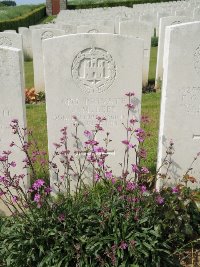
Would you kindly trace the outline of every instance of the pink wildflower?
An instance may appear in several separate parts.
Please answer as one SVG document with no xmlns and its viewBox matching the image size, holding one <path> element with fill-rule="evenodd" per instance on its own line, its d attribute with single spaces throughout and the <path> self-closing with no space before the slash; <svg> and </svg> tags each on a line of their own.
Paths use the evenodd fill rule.
<svg viewBox="0 0 200 267">
<path fill-rule="evenodd" d="M 164 198 L 160 196 L 157 196 L 156 201 L 159 205 L 165 204 L 164 203 Z"/>
<path fill-rule="evenodd" d="M 142 185 L 141 188 L 141 192 L 143 193 L 147 191 L 147 189 L 145 185 Z"/>
<path fill-rule="evenodd" d="M 132 166 L 132 171 L 136 173 L 140 173 L 140 171 L 137 165 L 135 164 L 131 164 Z"/>
<path fill-rule="evenodd" d="M 35 181 L 32 187 L 33 189 L 37 190 L 42 187 L 45 183 L 45 181 L 41 179 L 39 179 Z"/>
<path fill-rule="evenodd" d="M 92 132 L 91 132 L 87 130 L 86 131 L 85 129 L 84 134 L 87 138 L 91 138 L 93 136 Z"/>
<path fill-rule="evenodd" d="M 131 97 L 129 96 L 134 96 L 136 94 L 133 92 L 129 92 L 124 95 Z"/>
<path fill-rule="evenodd" d="M 34 197 L 34 202 L 39 203 L 40 203 L 41 199 L 41 195 L 37 193 L 36 193 Z"/>
<path fill-rule="evenodd" d="M 12 199 L 15 204 L 18 200 L 18 196 L 13 196 Z"/>
<path fill-rule="evenodd" d="M 94 177 L 95 182 L 98 182 L 100 180 L 100 176 L 97 172 Z"/>
<path fill-rule="evenodd" d="M 172 189 L 172 193 L 177 194 L 175 193 L 179 193 L 179 188 L 177 187 L 173 187 Z"/>
<path fill-rule="evenodd" d="M 119 246 L 120 249 L 124 250 L 128 248 L 128 244 L 126 242 L 122 241 L 121 242 Z"/>
<path fill-rule="evenodd" d="M 109 171 L 105 172 L 105 177 L 109 179 L 111 179 L 113 175 L 112 176 L 112 171 Z"/>
<path fill-rule="evenodd" d="M 128 103 L 130 104 L 126 104 L 126 105 L 128 108 L 130 110 L 135 108 L 134 104 Z"/>
<path fill-rule="evenodd" d="M 143 174 L 148 174 L 149 172 L 148 168 L 144 167 L 143 168 L 142 166 L 141 171 Z"/>
<path fill-rule="evenodd" d="M 132 191 L 136 188 L 136 184 L 130 181 L 128 183 L 127 181 L 126 190 L 128 191 Z"/>
</svg>

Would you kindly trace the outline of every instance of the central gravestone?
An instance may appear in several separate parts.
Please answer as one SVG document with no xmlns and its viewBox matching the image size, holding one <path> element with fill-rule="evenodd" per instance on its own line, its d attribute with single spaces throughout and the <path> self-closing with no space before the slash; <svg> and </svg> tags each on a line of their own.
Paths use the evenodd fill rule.
<svg viewBox="0 0 200 267">
<path fill-rule="evenodd" d="M 44 51 L 45 80 L 46 92 L 47 114 L 48 140 L 49 152 L 50 160 L 54 154 L 54 143 L 60 141 L 60 129 L 67 126 L 69 139 L 68 143 L 71 151 L 75 150 L 71 135 L 75 130 L 73 124 L 73 115 L 77 116 L 80 124 L 80 143 L 84 143 L 86 139 L 83 135 L 84 130 L 92 130 L 97 122 L 96 116 L 105 116 L 107 119 L 103 125 L 105 132 L 96 137 L 101 147 L 103 144 L 103 140 L 106 136 L 106 132 L 110 132 L 110 137 L 113 141 L 108 148 L 110 156 L 109 163 L 115 173 L 119 174 L 121 169 L 119 163 L 123 161 L 124 145 L 120 142 L 127 137 L 122 123 L 126 122 L 127 112 L 127 98 L 124 94 L 130 91 L 135 91 L 136 97 L 133 103 L 136 107 L 133 115 L 139 120 L 140 112 L 142 85 L 142 70 L 143 48 L 143 41 L 135 38 L 109 34 L 77 34 L 46 40 L 43 47 Z M 57 178 L 56 173 L 51 173 L 51 184 L 53 185 Z M 134 161 L 134 155 L 132 155 L 130 160 Z M 60 51 L 63 51 L 61 58 Z M 62 169 L 58 162 L 58 166 Z"/>
</svg>

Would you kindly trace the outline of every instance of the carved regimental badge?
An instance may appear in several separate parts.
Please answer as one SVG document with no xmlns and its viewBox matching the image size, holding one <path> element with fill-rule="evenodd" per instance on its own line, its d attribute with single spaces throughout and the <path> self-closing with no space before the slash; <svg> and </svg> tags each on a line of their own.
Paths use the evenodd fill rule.
<svg viewBox="0 0 200 267">
<path fill-rule="evenodd" d="M 7 46 L 11 47 L 12 45 L 12 41 L 8 38 L 4 36 L 2 37 L 0 37 L 0 46 Z"/>
<path fill-rule="evenodd" d="M 197 73 L 198 75 L 200 72 L 200 44 L 196 49 L 193 56 L 194 58 L 194 66 L 195 70 Z"/>
<path fill-rule="evenodd" d="M 103 49 L 99 48 L 89 48 L 80 52 L 75 58 L 72 64 L 71 70 L 72 72 L 72 76 L 74 80 L 82 90 L 86 93 L 101 93 L 108 89 L 112 84 L 115 79 L 116 75 L 116 66 L 114 61 L 112 57 L 108 52 Z"/>
<path fill-rule="evenodd" d="M 53 38 L 54 36 L 53 32 L 49 31 L 45 31 L 45 33 L 44 31 L 41 37 L 42 40 L 49 39 L 49 38 Z"/>
</svg>

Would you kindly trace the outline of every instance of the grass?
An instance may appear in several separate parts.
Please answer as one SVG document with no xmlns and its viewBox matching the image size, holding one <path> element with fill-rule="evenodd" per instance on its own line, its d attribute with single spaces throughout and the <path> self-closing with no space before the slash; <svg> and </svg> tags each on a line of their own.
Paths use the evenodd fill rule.
<svg viewBox="0 0 200 267">
<path fill-rule="evenodd" d="M 47 16 L 45 17 L 41 20 L 40 20 L 38 24 L 43 24 L 51 22 L 51 21 L 57 17 L 56 15 L 51 15 L 53 16 Z"/>
<path fill-rule="evenodd" d="M 146 140 L 145 145 L 146 150 L 147 148 L 147 154 L 148 156 L 146 162 L 147 167 L 155 174 L 157 157 L 158 136 L 159 123 L 160 109 L 160 93 L 149 93 L 147 94 L 143 94 L 142 99 L 142 113 L 143 115 L 147 115 L 150 119 L 150 123 L 144 125 L 145 132 L 149 134 L 149 136 Z"/>
<path fill-rule="evenodd" d="M 42 104 L 30 104 L 26 105 L 27 117 L 27 122 L 28 128 L 32 130 L 33 132 L 34 138 L 36 139 L 41 150 L 43 150 L 47 151 L 47 129 L 46 114 L 45 109 L 46 107 L 44 103 L 40 103 Z"/>
<path fill-rule="evenodd" d="M 34 87 L 34 81 L 33 66 L 33 62 L 31 61 L 26 61 L 24 65 L 25 69 L 25 80 L 26 88 L 29 88 L 27 89 Z"/>
<path fill-rule="evenodd" d="M 150 61 L 149 76 L 149 81 L 154 82 L 155 80 L 156 73 L 156 69 L 157 53 L 157 47 L 151 47 L 151 52 Z"/>
<path fill-rule="evenodd" d="M 22 6 L 6 7 L 0 7 L 0 11 L 3 11 L 1 12 L 0 13 L 0 21 L 3 21 L 13 19 L 17 17 L 19 17 L 24 16 L 24 15 L 29 13 L 40 6 L 42 5 L 20 5 Z"/>
<path fill-rule="evenodd" d="M 155 171 L 157 155 L 158 134 L 159 120 L 160 98 L 160 93 L 149 93 L 147 94 L 143 94 L 142 101 L 142 114 L 150 116 L 150 123 L 144 126 L 145 129 L 150 135 L 146 142 L 146 147 L 148 152 L 148 156 L 146 164 L 154 173 Z M 47 151 L 47 136 L 46 121 L 45 104 L 37 104 L 35 105 L 27 105 L 27 117 L 28 127 L 32 129 L 35 137 L 38 141 L 38 144 L 41 149 Z M 30 62 L 25 62 L 25 70 L 26 88 L 30 88 L 33 87 L 33 66 L 32 61 L 28 61 Z M 151 51 L 150 72 L 149 77 L 150 81 L 155 79 L 155 70 L 157 51 L 157 47 L 153 47 Z"/>
</svg>

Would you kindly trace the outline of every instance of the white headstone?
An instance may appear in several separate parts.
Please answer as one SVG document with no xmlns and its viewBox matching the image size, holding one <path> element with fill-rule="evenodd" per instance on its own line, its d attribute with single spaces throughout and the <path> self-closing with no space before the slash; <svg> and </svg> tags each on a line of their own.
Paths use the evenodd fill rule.
<svg viewBox="0 0 200 267">
<path fill-rule="evenodd" d="M 56 36 L 64 35 L 66 31 L 62 30 L 49 28 L 45 28 L 43 29 L 38 29 L 32 30 L 32 41 L 33 57 L 34 77 L 34 87 L 37 92 L 46 90 L 45 89 L 44 78 L 44 74 L 42 45 L 43 40 L 55 37 Z M 54 53 L 53 49 L 52 51 L 52 55 Z"/>
<path fill-rule="evenodd" d="M 114 29 L 112 25 L 111 27 L 102 25 L 98 24 L 100 25 L 83 25 L 77 26 L 77 33 L 114 33 Z"/>
<path fill-rule="evenodd" d="M 66 34 L 72 34 L 77 33 L 77 29 L 76 25 L 61 23 L 63 22 L 59 22 L 55 24 L 56 28 L 64 30 Z"/>
<path fill-rule="evenodd" d="M 55 150 L 54 149 L 53 143 L 60 141 L 60 129 L 66 126 L 68 127 L 69 143 L 69 147 L 73 155 L 74 147 L 74 139 L 70 136 L 74 131 L 72 115 L 76 115 L 80 122 L 80 138 L 81 142 L 86 140 L 83 136 L 84 130 L 93 130 L 96 123 L 96 116 L 105 116 L 107 120 L 104 125 L 105 132 L 101 135 L 105 138 L 106 132 L 110 132 L 110 136 L 113 141 L 109 146 L 108 150 L 111 154 L 109 163 L 115 173 L 119 175 L 119 167 L 118 163 L 123 161 L 123 157 L 124 145 L 120 142 L 125 138 L 125 132 L 122 123 L 127 119 L 126 100 L 125 93 L 134 90 L 136 95 L 135 103 L 136 107 L 135 117 L 139 119 L 140 112 L 142 85 L 142 69 L 143 47 L 143 41 L 135 38 L 110 34 L 79 34 L 60 37 L 45 41 L 43 46 L 44 52 L 45 79 L 46 91 L 47 113 L 48 141 L 50 160 Z M 55 190 L 56 175 L 52 172 L 51 177 L 51 183 Z M 102 147 L 102 136 L 96 136 L 98 142 L 99 141 Z M 60 51 L 63 51 L 62 56 L 60 56 Z M 58 162 L 58 166 L 63 170 Z M 134 157 L 130 159 L 134 161 Z"/>
<path fill-rule="evenodd" d="M 0 32 L 0 47 L 3 46 L 11 47 L 13 48 L 17 48 L 22 50 L 22 38 L 21 34 L 14 33 L 12 32 Z"/>
<path fill-rule="evenodd" d="M 146 23 L 134 21 L 124 21 L 120 22 L 120 34 L 125 35 L 131 36 L 136 38 L 140 38 L 144 40 L 144 49 L 143 68 L 143 86 L 146 86 L 148 83 L 149 68 L 150 60 L 151 39 L 152 33 L 152 28 L 151 24 L 149 25 Z"/>
<path fill-rule="evenodd" d="M 165 17 L 160 19 L 159 33 L 157 57 L 156 74 L 156 85 L 157 89 L 160 85 L 161 80 L 162 82 L 163 70 L 163 64 L 164 46 L 165 34 L 165 30 L 167 26 L 174 25 L 190 21 L 191 20 L 189 17 L 177 16 L 172 16 L 168 17 Z"/>
<path fill-rule="evenodd" d="M 196 20 L 200 20 L 200 7 L 198 7 L 194 9 L 193 14 L 193 19 Z"/>
<path fill-rule="evenodd" d="M 19 125 L 24 128 L 26 126 L 25 111 L 24 86 L 24 76 L 22 58 L 22 51 L 16 48 L 0 47 L 0 112 L 0 155 L 2 155 L 2 152 L 10 150 L 12 153 L 10 156 L 9 161 L 15 161 L 17 166 L 10 169 L 12 175 L 15 174 L 25 174 L 24 182 L 25 187 L 29 186 L 29 182 L 26 169 L 23 169 L 24 163 L 22 162 L 26 156 L 25 154 L 15 147 L 10 147 L 11 142 L 14 141 L 16 145 L 20 145 L 20 140 L 16 137 L 18 136 L 13 134 L 11 129 L 10 124 L 13 119 L 19 119 Z M 4 205 L 2 201 L 0 201 L 0 213 L 8 213 L 8 211 Z M 3 185 L 1 181 L 0 187 L 3 191 Z M 0 169 L 1 171 L 1 164 Z"/>
<path fill-rule="evenodd" d="M 16 30 L 5 30 L 4 32 L 16 33 Z"/>
<path fill-rule="evenodd" d="M 24 27 L 20 27 L 19 26 L 18 31 L 22 36 L 23 42 L 23 49 L 25 61 L 27 59 L 31 59 L 33 58 L 32 47 L 32 39 L 31 30 L 28 28 Z"/>
<path fill-rule="evenodd" d="M 200 118 L 200 34 L 200 22 L 192 22 L 183 24 L 167 27 L 165 41 L 166 43 L 165 48 L 164 65 L 163 82 L 161 106 L 161 112 L 159 140 L 158 169 L 161 165 L 162 161 L 166 154 L 166 148 L 168 147 L 170 140 L 173 140 L 175 151 L 172 157 L 172 164 L 168 171 L 168 175 L 172 178 L 166 183 L 172 185 L 177 184 L 186 172 L 195 157 L 200 150 L 200 126 L 199 122 Z M 200 186 L 200 158 L 195 162 L 189 174 L 197 179 L 198 183 L 197 186 Z M 165 173 L 167 167 L 166 165 L 161 168 L 160 173 Z M 158 187 L 162 186 L 162 180 L 159 180 Z M 190 182 L 189 185 L 194 186 Z"/>
</svg>

